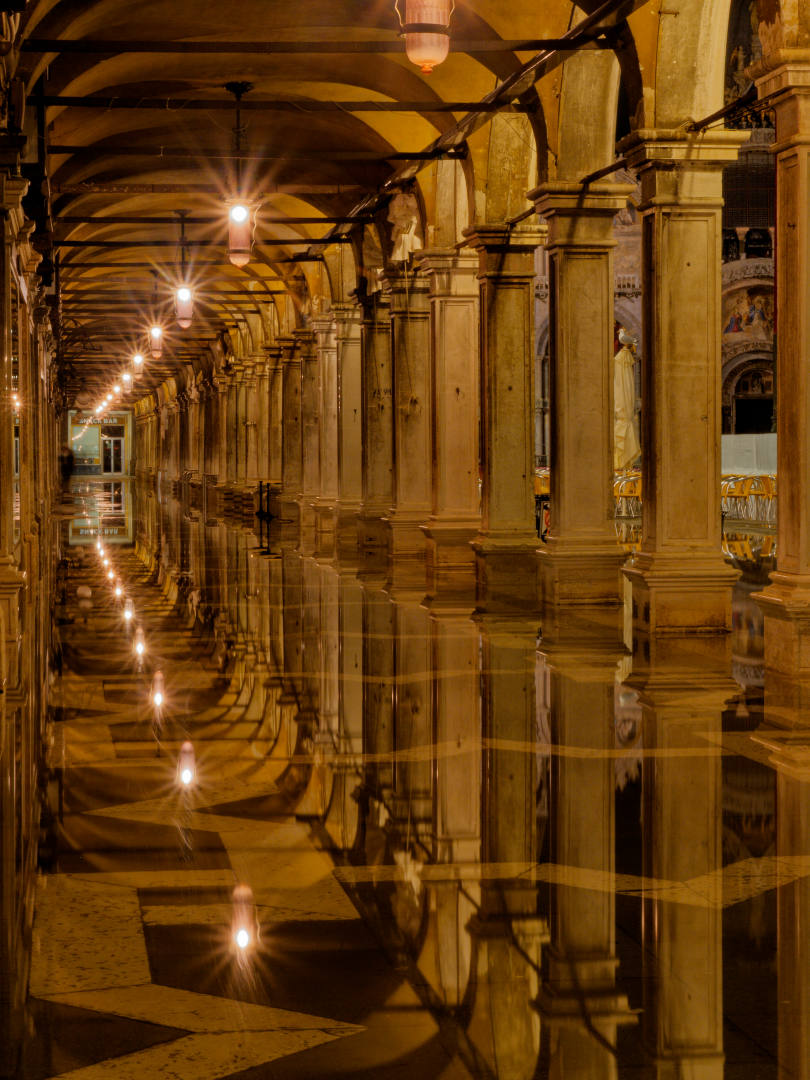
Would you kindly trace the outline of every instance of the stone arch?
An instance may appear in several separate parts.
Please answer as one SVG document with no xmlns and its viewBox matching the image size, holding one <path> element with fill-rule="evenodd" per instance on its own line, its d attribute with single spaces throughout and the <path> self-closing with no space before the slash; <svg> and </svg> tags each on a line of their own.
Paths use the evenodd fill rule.
<svg viewBox="0 0 810 1080">
<path fill-rule="evenodd" d="M 476 187 L 475 219 L 490 223 L 501 223 L 519 216 L 529 208 L 526 193 L 537 185 L 539 156 L 536 131 L 525 114 L 515 113 L 497 113 L 489 124 L 489 134 L 485 188 Z M 545 127 L 542 112 L 538 111 L 544 133 Z"/>
<path fill-rule="evenodd" d="M 723 106 L 726 64 L 725 60 L 731 0 L 677 0 L 660 14 L 655 67 L 655 90 L 646 97 L 642 123 L 638 126 L 670 129 L 681 127 L 685 121 L 699 119 Z"/>
<path fill-rule="evenodd" d="M 449 249 L 463 240 L 463 230 L 473 223 L 471 212 L 474 202 L 474 182 L 472 166 L 469 159 L 461 160 L 444 158 L 435 164 L 434 185 L 434 222 L 427 225 L 426 248 Z"/>
<path fill-rule="evenodd" d="M 618 59 L 613 52 L 606 51 L 585 51 L 572 55 L 563 66 L 558 129 L 556 171 L 556 178 L 575 181 L 608 164 L 615 158 L 616 121 L 621 71 Z"/>
</svg>

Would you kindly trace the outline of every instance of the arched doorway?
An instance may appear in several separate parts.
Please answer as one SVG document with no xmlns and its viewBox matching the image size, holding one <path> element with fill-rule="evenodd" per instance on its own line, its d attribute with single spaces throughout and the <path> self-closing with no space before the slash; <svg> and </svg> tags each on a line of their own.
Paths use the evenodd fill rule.
<svg viewBox="0 0 810 1080">
<path fill-rule="evenodd" d="M 745 359 L 726 375 L 723 388 L 724 426 L 729 434 L 764 434 L 773 431 L 774 409 L 774 393 L 773 362 L 770 357 L 759 356 Z"/>
</svg>

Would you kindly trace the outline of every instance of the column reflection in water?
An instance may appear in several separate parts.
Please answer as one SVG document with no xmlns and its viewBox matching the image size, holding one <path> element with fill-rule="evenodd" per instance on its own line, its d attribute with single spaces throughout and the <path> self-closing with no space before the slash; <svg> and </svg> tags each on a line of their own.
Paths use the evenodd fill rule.
<svg viewBox="0 0 810 1080">
<path fill-rule="evenodd" d="M 580 608 L 549 610 L 544 620 L 540 653 L 548 673 L 549 720 L 552 749 L 550 785 L 550 860 L 559 878 L 551 893 L 551 942 L 541 1000 L 548 1042 L 549 1075 L 554 1078 L 604 1080 L 617 1077 L 616 1045 L 618 1025 L 634 1021 L 626 996 L 616 988 L 617 967 L 615 924 L 615 832 L 614 701 L 618 666 L 624 652 L 621 642 L 621 615 L 617 608 Z"/>
<path fill-rule="evenodd" d="M 471 921 L 475 991 L 468 1034 L 495 1075 L 529 1079 L 535 1075 L 540 1037 L 540 1019 L 534 1003 L 538 990 L 542 944 L 548 940 L 547 921 L 538 915 L 538 893 L 531 874 L 537 855 L 536 791 L 537 787 L 535 675 L 537 620 L 506 615 L 487 615 L 480 617 L 483 772 L 481 808 L 482 836 L 482 874 L 480 908 Z"/>
<path fill-rule="evenodd" d="M 220 664 L 224 724 L 248 720 L 250 753 L 278 764 L 267 816 L 298 817 L 331 855 L 334 873 L 393 961 L 398 986 L 407 984 L 459 1075 L 515 1079 L 612 1080 L 623 1075 L 625 1049 L 646 1076 L 725 1080 L 722 1016 L 723 819 L 722 723 L 728 698 L 737 692 L 736 721 L 752 723 L 754 697 L 730 683 L 730 657 L 677 637 L 639 639 L 631 664 L 620 641 L 621 611 L 578 608 L 566 615 L 477 614 L 459 593 L 424 600 L 424 590 L 391 589 L 399 577 L 362 560 L 303 555 L 292 538 L 274 538 L 267 553 L 250 533 L 198 518 L 140 492 L 135 498 L 139 549 L 158 589 L 182 606 Z M 810 895 L 803 878 L 780 889 L 780 1050 L 785 1078 L 806 1071 L 804 950 L 800 929 Z M 637 711 L 643 759 L 639 866 L 631 875 L 616 831 L 617 701 Z M 757 735 L 760 757 L 779 757 L 779 856 L 810 855 L 801 823 L 806 798 L 795 743 L 790 748 L 768 711 Z M 617 895 L 641 909 L 639 940 L 616 934 Z M 625 960 L 640 947 L 641 979 Z"/>
<path fill-rule="evenodd" d="M 726 703 L 737 688 L 730 678 L 730 640 L 718 635 L 711 648 L 703 648 L 700 638 L 688 635 L 640 636 L 634 642 L 633 673 L 628 683 L 638 692 L 642 711 L 644 758 L 642 783 L 644 1039 L 659 1077 L 698 1076 L 703 1080 L 724 1080 L 722 950 L 723 894 L 721 748 L 722 715 Z"/>
</svg>

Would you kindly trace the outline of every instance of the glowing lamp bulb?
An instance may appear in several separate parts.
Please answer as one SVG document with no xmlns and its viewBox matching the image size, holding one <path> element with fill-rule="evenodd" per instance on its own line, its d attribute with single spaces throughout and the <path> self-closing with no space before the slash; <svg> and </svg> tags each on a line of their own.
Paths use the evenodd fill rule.
<svg viewBox="0 0 810 1080">
<path fill-rule="evenodd" d="M 127 601 L 123 614 L 125 621 L 129 622 L 133 619 L 134 615 L 134 611 L 131 605 L 131 602 Z"/>
<path fill-rule="evenodd" d="M 194 747 L 190 740 L 186 740 L 181 745 L 178 763 L 178 773 L 180 782 L 183 786 L 188 787 L 193 783 L 195 776 L 195 769 L 196 763 Z"/>
<path fill-rule="evenodd" d="M 395 7 L 400 16 L 408 59 L 420 68 L 422 74 L 430 74 L 434 68 L 445 60 L 449 52 L 449 23 L 455 5 L 453 0 L 405 0 L 404 20 L 400 12 L 397 0 Z"/>
<path fill-rule="evenodd" d="M 247 265 L 251 259 L 253 240 L 253 222 L 250 208 L 242 204 L 234 204 L 229 211 L 229 259 L 232 264 L 239 267 Z"/>
<path fill-rule="evenodd" d="M 108 567 L 109 563 L 109 559 L 106 558 L 106 556 L 103 560 L 103 565 L 105 568 Z"/>
<path fill-rule="evenodd" d="M 250 942 L 250 936 L 247 930 L 241 928 L 236 932 L 235 939 L 236 943 L 240 949 L 246 949 Z"/>
<path fill-rule="evenodd" d="M 113 393 L 117 395 L 121 393 L 122 389 L 120 385 L 119 384 L 115 384 L 113 388 Z"/>
<path fill-rule="evenodd" d="M 151 327 L 150 332 L 150 348 L 153 358 L 159 358 L 162 352 L 163 341 L 162 343 L 163 332 L 161 327 L 156 325 Z"/>
<path fill-rule="evenodd" d="M 101 406 L 97 406 L 95 410 L 95 414 L 98 415 L 103 411 Z"/>
<path fill-rule="evenodd" d="M 120 585 L 116 585 L 115 587 L 114 594 L 116 598 L 120 598 L 122 594 L 122 589 Z"/>
<path fill-rule="evenodd" d="M 144 358 L 142 354 L 136 353 L 133 357 L 133 363 L 136 368 L 140 368 L 144 362 Z"/>
<path fill-rule="evenodd" d="M 111 582 L 114 578 L 114 571 L 110 568 L 107 573 L 107 577 Z"/>
<path fill-rule="evenodd" d="M 126 387 L 132 381 L 132 377 L 129 372 L 124 372 L 122 376 L 122 381 Z"/>
<path fill-rule="evenodd" d="M 175 305 L 176 316 L 178 324 L 181 328 L 185 329 L 191 326 L 193 317 L 193 302 L 192 291 L 187 285 L 183 285 L 176 290 Z"/>
<path fill-rule="evenodd" d="M 135 652 L 140 656 L 144 655 L 145 650 L 145 646 L 144 642 L 140 640 L 135 643 Z"/>
<path fill-rule="evenodd" d="M 159 707 L 164 703 L 165 681 L 162 671 L 158 670 L 154 672 L 151 689 L 152 695 L 152 701 L 155 707 Z"/>
</svg>

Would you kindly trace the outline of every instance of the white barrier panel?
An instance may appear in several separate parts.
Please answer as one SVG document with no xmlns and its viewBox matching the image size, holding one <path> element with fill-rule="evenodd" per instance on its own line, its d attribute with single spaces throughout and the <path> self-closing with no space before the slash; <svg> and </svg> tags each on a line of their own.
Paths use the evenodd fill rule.
<svg viewBox="0 0 810 1080">
<path fill-rule="evenodd" d="M 722 435 L 722 475 L 758 475 L 775 474 L 777 466 L 777 435 L 773 433 L 752 435 Z"/>
</svg>

